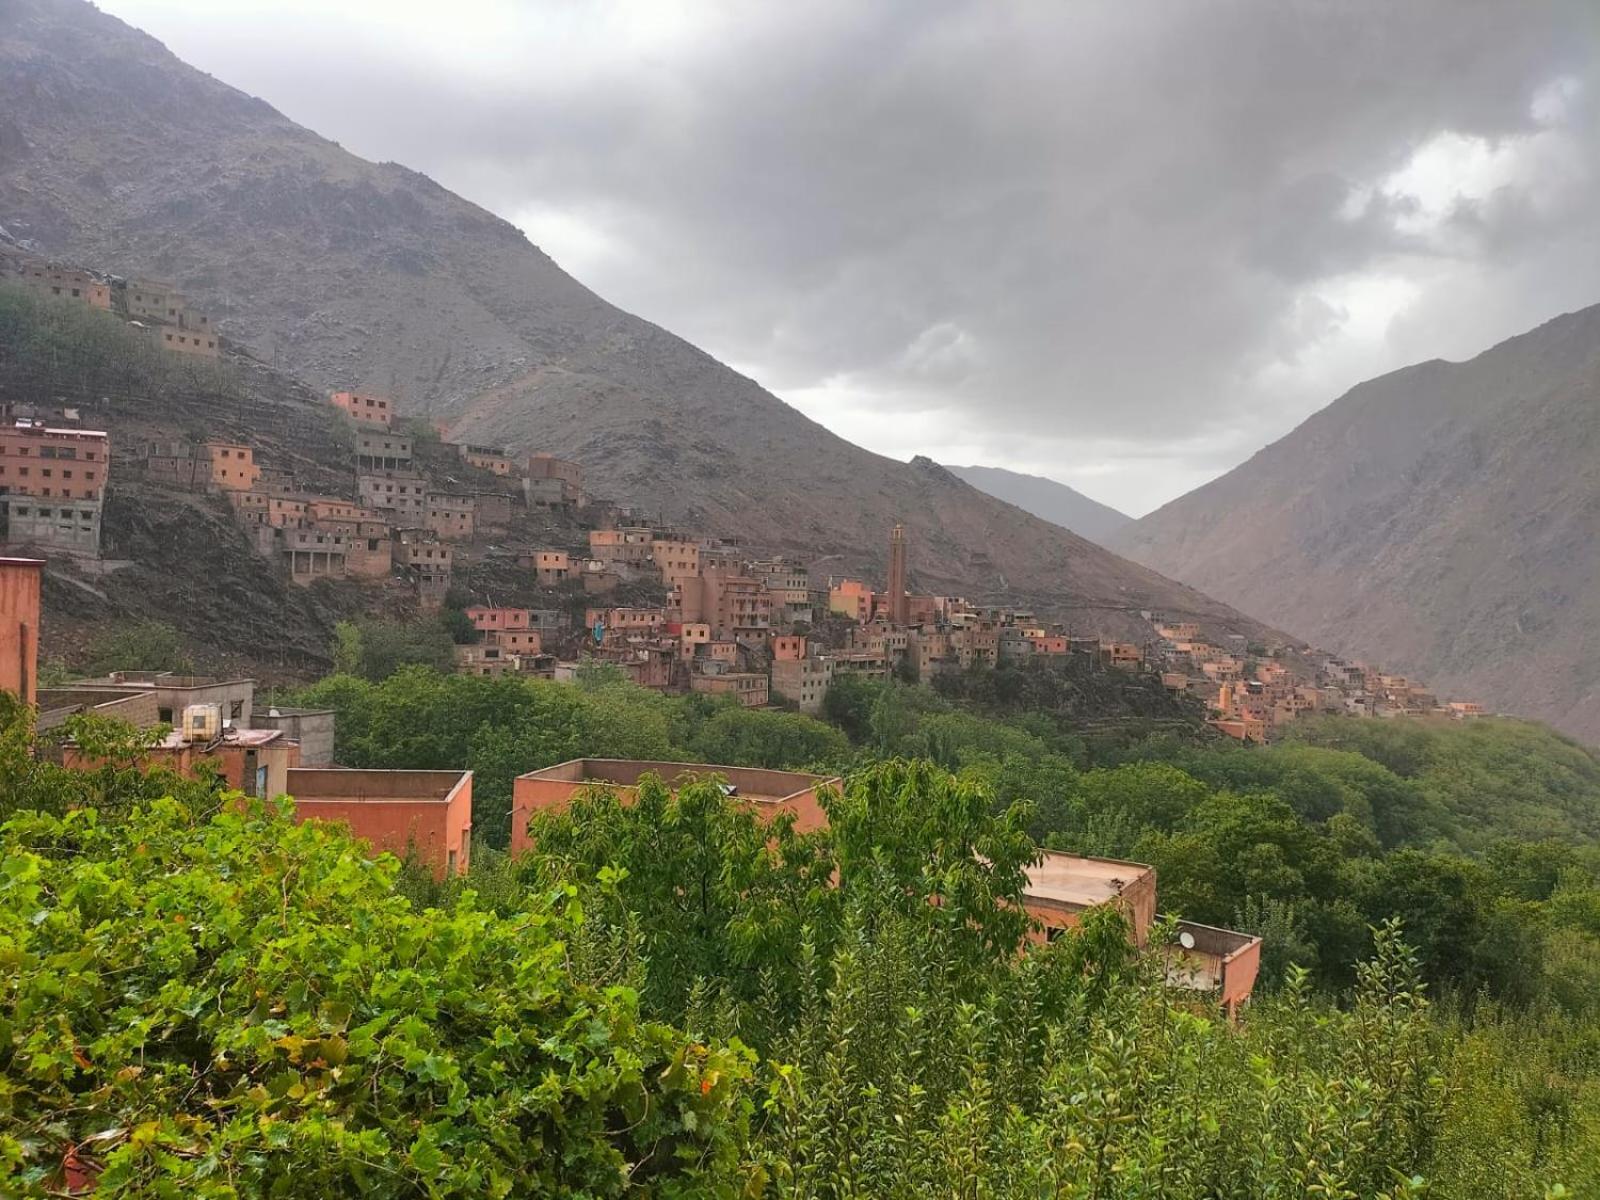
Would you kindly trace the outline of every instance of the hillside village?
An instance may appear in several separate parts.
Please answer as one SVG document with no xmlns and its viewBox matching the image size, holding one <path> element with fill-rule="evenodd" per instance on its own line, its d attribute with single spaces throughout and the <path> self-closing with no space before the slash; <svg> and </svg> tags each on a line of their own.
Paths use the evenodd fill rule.
<svg viewBox="0 0 1600 1200">
<path fill-rule="evenodd" d="M 749 708 L 780 705 L 818 714 L 834 678 L 935 682 L 941 675 L 1009 664 L 1071 662 L 1084 669 L 1157 675 L 1168 692 L 1198 699 L 1219 733 L 1261 743 L 1302 714 L 1332 711 L 1360 717 L 1474 717 L 1484 710 L 1473 701 L 1440 701 L 1421 683 L 1297 646 L 1253 644 L 1237 633 L 1209 640 L 1198 622 L 1145 609 L 1137 613 L 1150 632 L 1142 642 L 1087 636 L 1028 611 L 913 591 L 914 549 L 902 526 L 886 524 L 888 574 L 883 583 L 821 575 L 805 563 L 759 553 L 734 541 L 668 527 L 638 509 L 589 494 L 581 462 L 453 440 L 448 425 L 430 425 L 404 413 L 398 400 L 363 390 L 338 390 L 326 397 L 344 441 L 324 448 L 345 470 L 297 467 L 244 440 L 152 438 L 130 448 L 113 447 L 106 431 L 85 428 L 71 405 L 49 411 L 6 401 L 0 456 L 7 545 L 90 561 L 102 559 L 101 516 L 113 461 L 152 494 L 183 493 L 223 497 L 255 554 L 295 586 L 348 580 L 405 600 L 419 614 L 457 605 L 473 633 L 454 648 L 458 671 L 479 675 L 524 674 L 569 681 L 587 666 L 607 665 L 644 688 L 728 697 Z M 205 314 L 192 312 L 177 289 L 11 252 L 0 255 L 4 276 L 44 296 L 116 314 L 171 354 L 217 357 L 226 345 Z"/>
</svg>

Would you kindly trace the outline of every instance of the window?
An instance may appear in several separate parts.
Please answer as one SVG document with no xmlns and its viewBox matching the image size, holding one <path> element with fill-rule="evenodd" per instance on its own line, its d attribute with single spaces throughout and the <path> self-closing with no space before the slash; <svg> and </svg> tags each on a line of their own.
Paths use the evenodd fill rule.
<svg viewBox="0 0 1600 1200">
<path fill-rule="evenodd" d="M 230 718 L 234 720 L 239 720 L 243 718 L 243 700 L 236 700 L 231 702 L 230 707 Z"/>
</svg>

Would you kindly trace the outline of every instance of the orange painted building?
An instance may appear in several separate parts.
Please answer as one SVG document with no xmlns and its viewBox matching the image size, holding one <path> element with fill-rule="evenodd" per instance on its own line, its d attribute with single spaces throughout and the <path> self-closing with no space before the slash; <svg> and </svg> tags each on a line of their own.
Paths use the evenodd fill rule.
<svg viewBox="0 0 1600 1200">
<path fill-rule="evenodd" d="M 219 339 L 213 332 L 189 330 L 163 326 L 150 329 L 151 335 L 162 348 L 173 352 L 205 357 L 216 357 L 220 351 Z"/>
<path fill-rule="evenodd" d="M 37 260 L 26 260 L 18 264 L 17 277 L 31 289 L 42 294 L 78 301 L 98 309 L 109 310 L 111 306 L 111 287 L 83 270 Z"/>
<path fill-rule="evenodd" d="M 109 468 L 110 447 L 107 435 L 101 431 L 50 427 L 40 422 L 22 421 L 0 427 L 0 493 L 67 499 L 101 500 Z"/>
<path fill-rule="evenodd" d="M 526 826 L 535 812 L 565 809 L 574 797 L 590 786 L 615 790 L 626 804 L 632 800 L 643 777 L 651 773 L 672 789 L 696 779 L 717 778 L 733 790 L 729 793 L 768 817 L 789 811 L 796 815 L 796 828 L 803 832 L 823 828 L 828 821 L 818 799 L 819 790 L 838 787 L 840 779 L 795 772 L 667 762 L 607 759 L 577 759 L 517 777 L 513 785 L 511 853 L 520 854 L 531 846 Z"/>
<path fill-rule="evenodd" d="M 561 582 L 568 578 L 571 572 L 571 560 L 568 552 L 556 550 L 539 550 L 532 557 L 532 563 L 537 581 L 541 586 L 552 586 Z"/>
<path fill-rule="evenodd" d="M 37 698 L 37 657 L 40 617 L 40 592 L 43 561 L 38 559 L 0 558 L 0 690 L 11 692 L 29 705 L 35 705 Z"/>
<path fill-rule="evenodd" d="M 502 608 L 483 606 L 472 606 L 465 609 L 465 614 L 477 631 L 504 630 L 526 630 L 530 628 L 531 620 L 531 611 L 524 608 Z"/>
<path fill-rule="evenodd" d="M 872 617 L 874 594 L 872 589 L 860 581 L 844 579 L 829 588 L 829 608 L 831 612 L 849 617 L 863 624 L 867 623 Z"/>
<path fill-rule="evenodd" d="M 289 772 L 300 765 L 300 745 L 274 729 L 218 729 L 213 736 L 195 739 L 180 729 L 172 730 L 161 743 L 151 748 L 141 760 L 142 767 L 164 766 L 193 779 L 203 764 L 213 770 L 228 787 L 252 797 L 270 798 L 285 794 Z M 63 765 L 74 770 L 94 769 L 100 762 L 82 754 L 71 744 L 63 748 Z"/>
<path fill-rule="evenodd" d="M 690 690 L 697 693 L 733 697 L 742 707 L 753 708 L 765 707 L 769 702 L 770 681 L 768 675 L 748 672 L 726 672 L 695 674 L 690 677 Z"/>
<path fill-rule="evenodd" d="M 394 414 L 391 403 L 387 398 L 373 395 L 348 391 L 339 391 L 331 394 L 330 403 L 356 422 L 379 425 L 387 428 L 391 426 Z"/>
<path fill-rule="evenodd" d="M 343 823 L 377 850 L 403 857 L 412 852 L 432 867 L 437 877 L 466 873 L 469 863 L 472 820 L 472 771 L 362 770 L 327 768 L 301 768 L 288 771 L 288 792 L 294 797 L 296 818 Z"/>
<path fill-rule="evenodd" d="M 260 476 L 260 467 L 254 462 L 252 449 L 245 445 L 207 441 L 199 448 L 206 462 L 209 486 L 224 491 L 248 492 L 254 488 Z"/>
</svg>

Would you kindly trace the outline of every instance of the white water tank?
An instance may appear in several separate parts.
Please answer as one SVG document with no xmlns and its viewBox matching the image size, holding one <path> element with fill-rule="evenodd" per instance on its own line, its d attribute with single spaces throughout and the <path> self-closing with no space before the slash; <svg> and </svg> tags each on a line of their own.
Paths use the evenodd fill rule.
<svg viewBox="0 0 1600 1200">
<path fill-rule="evenodd" d="M 222 728 L 221 707 L 215 704 L 194 704 L 183 708 L 181 732 L 188 742 L 211 743 L 221 735 Z"/>
</svg>

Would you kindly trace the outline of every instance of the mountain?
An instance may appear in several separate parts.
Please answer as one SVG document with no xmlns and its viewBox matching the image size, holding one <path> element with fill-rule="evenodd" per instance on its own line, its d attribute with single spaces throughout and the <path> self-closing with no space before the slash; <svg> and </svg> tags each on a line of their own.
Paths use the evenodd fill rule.
<svg viewBox="0 0 1600 1200">
<path fill-rule="evenodd" d="M 42 252 L 170 281 L 215 317 L 224 336 L 317 386 L 358 386 L 391 393 L 407 411 L 447 419 L 459 437 L 555 452 L 583 462 L 596 492 L 641 505 L 689 529 L 742 539 L 764 550 L 805 555 L 822 571 L 882 575 L 888 526 L 903 520 L 912 539 L 912 584 L 1074 616 L 1084 629 L 1136 633 L 1138 608 L 1160 608 L 1245 633 L 1263 628 L 1223 605 L 978 491 L 930 461 L 897 462 L 850 445 L 678 337 L 611 306 L 564 273 L 513 226 L 403 166 L 365 162 L 254 99 L 182 63 L 157 41 L 79 0 L 0 0 L 0 225 Z"/>
<path fill-rule="evenodd" d="M 1430 361 L 1363 383 L 1241 466 L 1117 532 L 1111 543 L 1121 551 L 1325 645 L 1428 680 L 1439 690 L 1542 720 L 1591 742 L 1600 741 L 1600 305 L 1558 318 L 1462 363 Z"/>
<path fill-rule="evenodd" d="M 1090 540 L 1103 545 L 1113 532 L 1133 520 L 1128 515 L 1092 499 L 1066 485 L 1049 478 L 1011 471 L 1001 468 L 974 465 L 947 467 L 959 478 L 986 493 Z"/>
</svg>

